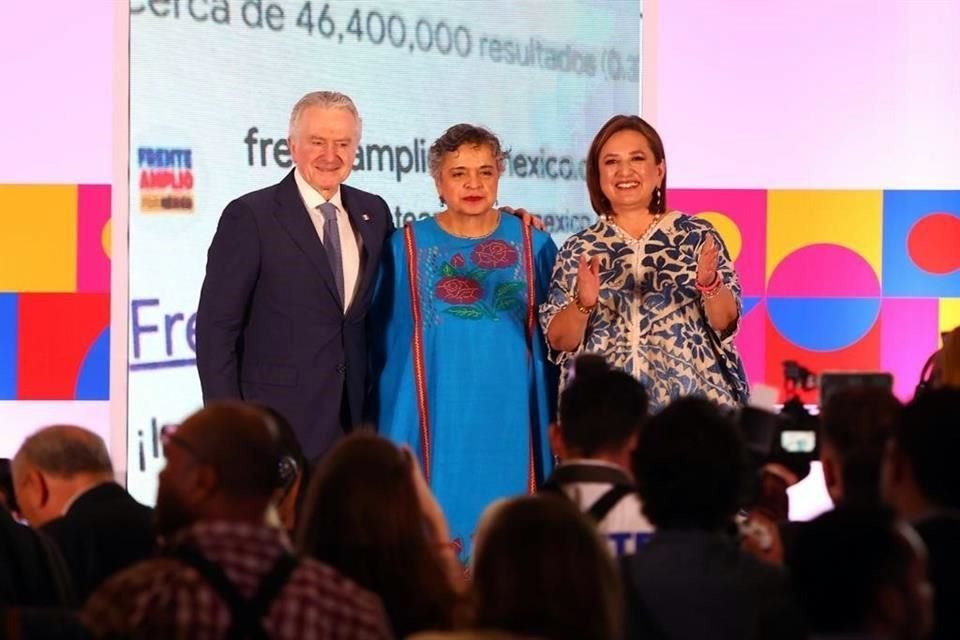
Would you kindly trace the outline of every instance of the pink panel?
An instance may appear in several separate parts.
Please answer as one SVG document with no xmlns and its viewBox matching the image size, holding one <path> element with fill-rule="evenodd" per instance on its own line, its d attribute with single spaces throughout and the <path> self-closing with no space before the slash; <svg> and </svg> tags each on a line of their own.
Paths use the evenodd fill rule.
<svg viewBox="0 0 960 640">
<path fill-rule="evenodd" d="M 955 71 L 960 55 L 960 38 L 955 37 L 960 18 L 960 3 L 953 0 L 868 0 L 772 2 L 768 0 L 661 0 L 657 5 L 659 50 L 656 55 L 658 85 L 650 90 L 658 99 L 657 127 L 666 145 L 671 184 L 689 187 L 801 188 L 954 188 L 957 183 L 956 167 L 960 165 L 960 88 Z"/>
<path fill-rule="evenodd" d="M 110 260 L 104 249 L 103 238 L 104 228 L 111 216 L 109 185 L 78 185 L 78 209 L 77 292 L 108 293 L 110 289 Z"/>
<path fill-rule="evenodd" d="M 895 299 L 889 298 L 883 300 L 880 313 L 881 335 L 881 365 L 884 370 L 892 372 L 894 376 L 895 394 L 903 400 L 907 400 L 912 397 L 916 385 L 919 380 L 922 367 L 927 358 L 938 348 L 938 299 Z"/>
<path fill-rule="evenodd" d="M 765 331 L 767 311 L 765 302 L 761 300 L 757 305 L 743 316 L 736 340 L 736 344 L 744 364 L 750 386 L 765 383 L 766 374 L 765 369 Z"/>
<path fill-rule="evenodd" d="M 72 424 L 81 426 L 95 432 L 103 438 L 107 446 L 111 448 L 110 425 L 110 403 L 106 401 L 56 401 L 30 402 L 10 401 L 0 403 L 0 413 L 3 417 L 3 427 L 0 431 L 0 457 L 12 458 L 26 437 L 43 427 L 56 424 Z"/>
<path fill-rule="evenodd" d="M 730 189 L 712 190 L 690 189 L 670 189 L 668 193 L 668 204 L 671 209 L 682 211 L 691 215 L 711 211 L 723 214 L 731 219 L 737 226 L 741 236 L 742 245 L 740 253 L 735 263 L 744 296 L 759 296 L 764 294 L 765 261 L 766 251 L 766 214 L 767 192 L 763 190 L 748 190 Z"/>
<path fill-rule="evenodd" d="M 795 251 L 782 260 L 771 275 L 768 291 L 769 296 L 860 297 L 875 297 L 880 295 L 881 289 L 873 268 L 858 254 L 847 248 L 831 244 L 807 245 Z"/>
<path fill-rule="evenodd" d="M 0 14 L 0 71 L 5 99 L 0 102 L 0 121 L 4 124 L 1 143 L 5 153 L 0 154 L 0 183 L 109 183 L 112 179 L 113 130 L 114 32 L 115 2 L 3 2 Z M 125 57 L 126 49 L 116 54 Z"/>
</svg>

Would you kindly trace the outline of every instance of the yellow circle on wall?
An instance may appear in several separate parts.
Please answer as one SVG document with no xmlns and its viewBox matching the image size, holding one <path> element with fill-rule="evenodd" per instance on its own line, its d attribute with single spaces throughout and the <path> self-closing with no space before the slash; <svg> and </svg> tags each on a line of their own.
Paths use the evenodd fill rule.
<svg viewBox="0 0 960 640">
<path fill-rule="evenodd" d="M 731 260 L 735 261 L 738 257 L 742 249 L 742 237 L 739 228 L 733 220 L 724 214 L 713 211 L 707 211 L 696 214 L 696 216 L 704 219 L 712 224 L 725 244 L 730 256 Z"/>
<path fill-rule="evenodd" d="M 102 228 L 101 237 L 101 242 L 103 250 L 109 260 L 111 257 L 111 221 L 109 218 Z"/>
</svg>

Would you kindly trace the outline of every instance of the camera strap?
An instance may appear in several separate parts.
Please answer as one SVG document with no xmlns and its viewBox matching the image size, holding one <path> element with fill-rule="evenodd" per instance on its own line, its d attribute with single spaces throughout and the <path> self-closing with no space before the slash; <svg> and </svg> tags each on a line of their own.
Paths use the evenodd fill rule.
<svg viewBox="0 0 960 640">
<path fill-rule="evenodd" d="M 262 579 L 252 598 L 245 598 L 227 576 L 222 568 L 210 560 L 197 548 L 190 546 L 184 546 L 172 550 L 170 554 L 196 571 L 219 596 L 231 612 L 231 624 L 224 638 L 250 638 L 267 639 L 268 635 L 261 620 L 268 614 L 271 604 L 286 584 L 298 563 L 296 557 L 285 551 L 281 552 L 272 568 Z"/>
<path fill-rule="evenodd" d="M 628 475 L 621 470 L 607 466 L 584 464 L 566 464 L 557 466 L 552 477 L 541 487 L 545 491 L 558 493 L 566 497 L 566 493 L 562 489 L 562 485 L 580 483 L 611 484 L 611 488 L 602 494 L 590 507 L 585 513 L 596 523 L 600 523 L 615 506 L 626 496 L 636 491 L 633 483 Z"/>
</svg>

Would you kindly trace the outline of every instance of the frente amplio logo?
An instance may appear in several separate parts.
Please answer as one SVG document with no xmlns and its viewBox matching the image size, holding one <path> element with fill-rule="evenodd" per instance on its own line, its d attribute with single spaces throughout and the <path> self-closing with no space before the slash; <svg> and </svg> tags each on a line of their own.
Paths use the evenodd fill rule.
<svg viewBox="0 0 960 640">
<path fill-rule="evenodd" d="M 139 180 L 141 211 L 148 213 L 193 213 L 194 207 L 192 161 L 192 150 L 188 148 L 140 147 L 137 151 L 137 163 L 139 174 Z"/>
</svg>

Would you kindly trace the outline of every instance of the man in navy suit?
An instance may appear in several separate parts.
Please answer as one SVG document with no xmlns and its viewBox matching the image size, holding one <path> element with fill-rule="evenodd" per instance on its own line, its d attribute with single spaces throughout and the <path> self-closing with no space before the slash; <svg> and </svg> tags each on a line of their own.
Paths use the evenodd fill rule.
<svg viewBox="0 0 960 640">
<path fill-rule="evenodd" d="M 394 226 L 383 198 L 342 184 L 350 174 L 361 135 L 361 119 L 351 98 L 336 92 L 312 92 L 299 99 L 290 117 L 289 144 L 295 167 L 280 183 L 245 195 L 233 201 L 225 208 L 209 250 L 206 273 L 200 296 L 196 327 L 197 363 L 205 402 L 231 397 L 262 403 L 280 412 L 291 422 L 308 458 L 317 460 L 345 432 L 362 419 L 366 371 L 365 321 L 382 247 Z"/>
</svg>

